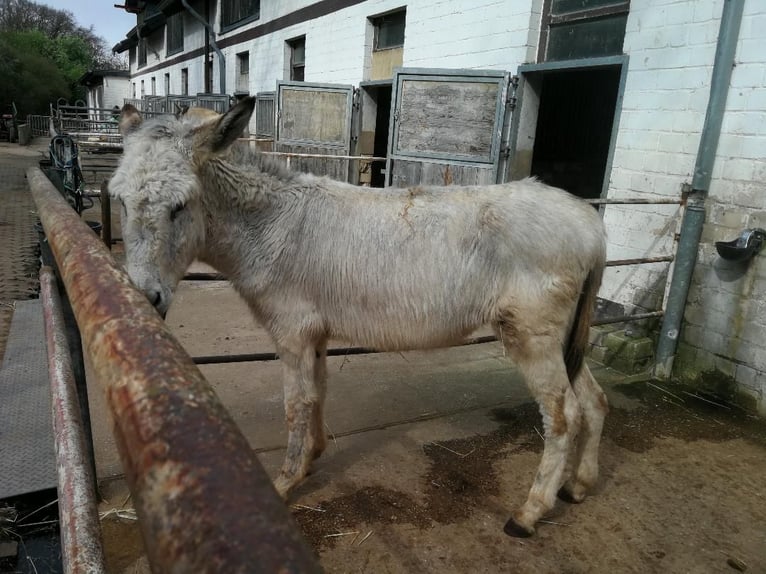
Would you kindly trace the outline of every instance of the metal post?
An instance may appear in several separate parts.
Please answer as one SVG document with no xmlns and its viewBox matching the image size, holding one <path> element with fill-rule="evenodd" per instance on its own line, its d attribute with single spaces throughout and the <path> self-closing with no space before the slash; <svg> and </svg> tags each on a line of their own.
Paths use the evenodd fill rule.
<svg viewBox="0 0 766 574">
<path fill-rule="evenodd" d="M 51 388 L 52 410 L 57 465 L 58 493 L 58 504 L 64 571 L 70 574 L 98 574 L 106 571 L 96 497 L 94 487 L 93 462 L 90 458 L 75 387 L 75 379 L 65 331 L 64 319 L 55 276 L 51 267 L 43 266 L 40 272 L 40 284 L 48 352 L 48 363 Z"/>
<path fill-rule="evenodd" d="M 26 172 L 30 189 L 72 305 L 94 375 L 105 392 L 114 423 L 114 432 L 127 482 L 133 496 L 146 550 L 153 572 L 262 572 L 307 573 L 320 571 L 314 555 L 301 536 L 289 512 L 245 439 L 207 382 L 144 296 L 133 287 L 129 278 L 83 221 L 73 212 L 40 170 L 34 167 Z"/>
<path fill-rule="evenodd" d="M 101 205 L 102 233 L 102 239 L 108 250 L 111 250 L 112 241 L 111 214 L 111 202 L 108 190 L 108 180 L 103 180 L 101 187 L 100 199 Z"/>
<path fill-rule="evenodd" d="M 723 8 L 712 74 L 710 93 L 695 166 L 691 192 L 681 228 L 675 266 L 668 295 L 667 308 L 661 329 L 657 348 L 654 375 L 660 378 L 669 378 L 671 374 L 687 297 L 697 256 L 698 247 L 705 219 L 705 200 L 709 189 L 732 72 L 745 0 L 724 0 Z"/>
</svg>

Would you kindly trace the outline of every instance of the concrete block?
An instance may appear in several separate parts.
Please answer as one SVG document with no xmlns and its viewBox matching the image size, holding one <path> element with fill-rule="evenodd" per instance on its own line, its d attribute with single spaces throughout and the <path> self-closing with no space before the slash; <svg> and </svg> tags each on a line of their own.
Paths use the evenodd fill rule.
<svg viewBox="0 0 766 574">
<path fill-rule="evenodd" d="M 655 344 L 650 337 L 630 337 L 622 330 L 609 333 L 605 339 L 605 350 L 597 352 L 603 359 L 603 363 L 619 371 L 630 374 L 640 372 L 647 369 L 653 361 Z"/>
</svg>

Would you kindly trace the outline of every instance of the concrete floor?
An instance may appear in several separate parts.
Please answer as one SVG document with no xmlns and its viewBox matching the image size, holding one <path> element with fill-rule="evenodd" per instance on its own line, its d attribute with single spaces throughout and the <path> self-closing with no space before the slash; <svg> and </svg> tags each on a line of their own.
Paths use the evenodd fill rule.
<svg viewBox="0 0 766 574">
<path fill-rule="evenodd" d="M 602 477 L 592 498 L 577 506 L 559 503 L 530 540 L 505 537 L 501 529 L 512 508 L 522 502 L 533 480 L 542 447 L 539 416 L 518 376 L 496 343 L 444 350 L 330 358 L 326 425 L 333 439 L 311 475 L 290 497 L 293 514 L 327 572 L 729 572 L 743 563 L 749 572 L 766 572 L 766 432 L 760 422 L 729 409 L 711 407 L 673 387 L 662 390 L 595 366 L 596 375 L 605 385 L 612 405 L 602 449 Z M 265 333 L 253 324 L 244 305 L 225 282 L 183 282 L 166 321 L 191 356 L 274 350 Z M 203 371 L 255 449 L 267 471 L 275 477 L 284 453 L 285 440 L 279 363 L 272 362 L 202 366 Z M 91 379 L 97 461 L 107 510 L 124 505 L 126 492 L 98 385 Z M 139 572 L 147 568 L 135 522 L 106 519 L 103 524 L 111 572 Z"/>
</svg>

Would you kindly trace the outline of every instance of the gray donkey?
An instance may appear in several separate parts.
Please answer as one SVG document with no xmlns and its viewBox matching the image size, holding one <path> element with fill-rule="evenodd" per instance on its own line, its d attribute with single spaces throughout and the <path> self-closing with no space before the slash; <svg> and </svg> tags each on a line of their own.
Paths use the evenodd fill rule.
<svg viewBox="0 0 766 574">
<path fill-rule="evenodd" d="M 607 401 L 583 360 L 592 310 L 605 264 L 605 229 L 595 208 L 567 193 L 530 179 L 499 185 L 371 190 L 317 176 L 288 172 L 268 159 L 231 148 L 251 118 L 255 99 L 246 98 L 222 116 L 202 115 L 189 119 L 168 117 L 145 121 L 131 105 L 123 109 L 124 156 L 110 183 L 110 193 L 123 204 L 122 222 L 129 276 L 162 314 L 166 313 L 176 286 L 195 257 L 224 273 L 272 337 L 284 367 L 284 399 L 289 436 L 285 460 L 274 486 L 283 496 L 306 476 L 311 462 L 326 448 L 322 409 L 326 392 L 326 344 L 330 338 L 387 351 L 442 347 L 458 343 L 480 326 L 491 325 L 523 376 L 542 413 L 546 439 L 541 463 L 526 502 L 509 518 L 504 531 L 513 536 L 531 536 L 537 521 L 554 505 L 557 492 L 565 501 L 580 502 L 597 478 L 599 445 Z"/>
</svg>

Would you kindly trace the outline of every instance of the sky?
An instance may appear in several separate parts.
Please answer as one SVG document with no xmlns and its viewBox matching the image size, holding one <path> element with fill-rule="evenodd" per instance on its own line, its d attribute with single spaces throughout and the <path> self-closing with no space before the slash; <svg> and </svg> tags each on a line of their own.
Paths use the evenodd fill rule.
<svg viewBox="0 0 766 574">
<path fill-rule="evenodd" d="M 124 9 L 115 8 L 113 4 L 123 4 L 122 0 L 34 0 L 39 4 L 43 4 L 61 10 L 65 10 L 73 13 L 75 19 L 78 24 L 86 28 L 93 26 L 96 34 L 106 39 L 109 46 L 112 47 L 124 39 L 126 34 L 136 25 L 136 15 L 127 13 Z"/>
</svg>

